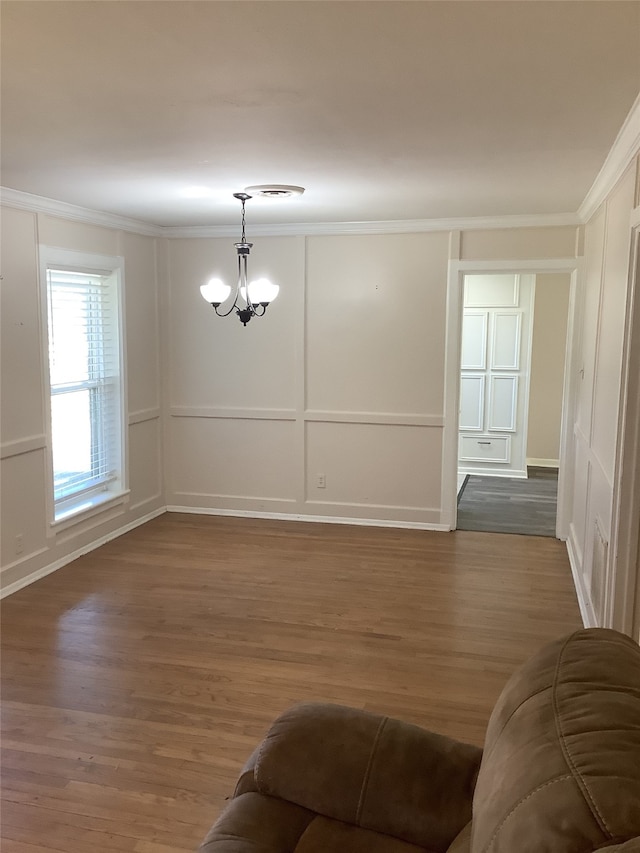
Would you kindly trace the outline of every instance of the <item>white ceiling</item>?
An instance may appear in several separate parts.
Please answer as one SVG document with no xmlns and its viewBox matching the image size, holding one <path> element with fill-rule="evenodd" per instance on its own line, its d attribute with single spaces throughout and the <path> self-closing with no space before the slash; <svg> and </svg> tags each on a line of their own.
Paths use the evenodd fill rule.
<svg viewBox="0 0 640 853">
<path fill-rule="evenodd" d="M 11 188 L 160 225 L 226 225 L 237 222 L 239 209 L 231 194 L 251 184 L 280 183 L 305 185 L 306 193 L 296 200 L 248 202 L 247 219 L 256 223 L 363 221 L 575 212 L 586 195 L 640 89 L 640 3 L 587 0 L 528 2 L 481 0 L 320 0 L 138 1 L 26 2 L 6 0 L 2 4 L 2 185 Z"/>
</svg>

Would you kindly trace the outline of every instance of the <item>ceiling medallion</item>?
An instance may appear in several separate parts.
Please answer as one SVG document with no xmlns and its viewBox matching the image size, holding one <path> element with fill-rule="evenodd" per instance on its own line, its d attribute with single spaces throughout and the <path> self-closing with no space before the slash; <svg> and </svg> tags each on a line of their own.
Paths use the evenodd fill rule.
<svg viewBox="0 0 640 853">
<path fill-rule="evenodd" d="M 304 188 L 299 186 L 275 184 L 252 185 L 245 188 L 245 192 L 250 193 L 252 197 L 259 197 L 275 199 L 280 198 L 288 198 L 294 196 L 298 196 L 304 194 Z"/>
</svg>

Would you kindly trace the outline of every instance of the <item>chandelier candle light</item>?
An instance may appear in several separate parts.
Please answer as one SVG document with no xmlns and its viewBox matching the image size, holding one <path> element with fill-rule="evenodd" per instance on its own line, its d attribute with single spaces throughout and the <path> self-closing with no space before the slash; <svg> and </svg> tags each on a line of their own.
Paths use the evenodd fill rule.
<svg viewBox="0 0 640 853">
<path fill-rule="evenodd" d="M 219 306 L 227 300 L 231 292 L 231 287 L 223 282 L 218 278 L 213 278 L 199 288 L 204 299 L 211 304 L 218 316 L 225 317 L 235 310 L 244 327 L 254 317 L 260 317 L 264 315 L 269 304 L 278 296 L 279 286 L 272 283 L 266 278 L 261 278 L 248 283 L 247 274 L 247 260 L 253 244 L 246 241 L 245 232 L 245 202 L 253 197 L 245 192 L 232 194 L 242 203 L 242 232 L 240 242 L 234 243 L 238 257 L 238 279 L 233 303 L 227 311 L 219 312 Z"/>
</svg>

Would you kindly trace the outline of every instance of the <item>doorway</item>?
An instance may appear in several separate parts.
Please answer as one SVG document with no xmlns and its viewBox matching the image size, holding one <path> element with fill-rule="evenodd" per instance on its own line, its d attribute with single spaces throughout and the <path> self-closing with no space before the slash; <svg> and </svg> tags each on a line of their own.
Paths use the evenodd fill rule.
<svg viewBox="0 0 640 853">
<path fill-rule="evenodd" d="M 458 529 L 494 532 L 506 532 L 554 537 L 556 533 L 557 495 L 564 368 L 569 301 L 570 277 L 565 274 L 499 274 L 489 275 L 472 274 L 464 276 L 461 358 L 458 478 Z"/>
<path fill-rule="evenodd" d="M 576 282 L 576 260 L 554 262 L 523 261 L 518 269 L 508 263 L 450 261 L 445 399 L 445 426 L 443 464 L 443 520 L 452 529 L 477 529 L 564 537 L 564 509 L 567 499 L 565 483 L 569 482 L 561 448 L 567 443 L 565 410 L 571 397 L 571 373 L 567 358 L 571 348 Z M 482 512 L 486 525 L 469 523 L 469 508 Z M 467 503 L 458 519 L 458 498 L 466 493 Z M 479 285 L 491 285 L 488 291 L 482 294 Z M 525 523 L 523 530 L 518 528 L 518 515 Z"/>
</svg>

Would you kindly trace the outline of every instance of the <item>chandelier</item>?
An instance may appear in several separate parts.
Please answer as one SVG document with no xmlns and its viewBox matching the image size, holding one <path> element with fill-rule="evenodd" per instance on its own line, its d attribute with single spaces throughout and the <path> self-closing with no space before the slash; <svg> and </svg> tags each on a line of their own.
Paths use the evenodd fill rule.
<svg viewBox="0 0 640 853">
<path fill-rule="evenodd" d="M 260 317 L 264 315 L 269 304 L 278 296 L 279 286 L 262 277 L 248 283 L 247 262 L 253 243 L 246 241 L 245 232 L 245 202 L 253 197 L 246 193 L 236 193 L 232 195 L 242 203 L 242 224 L 241 240 L 234 244 L 238 258 L 238 276 L 233 303 L 226 311 L 218 311 L 220 305 L 226 302 L 231 293 L 231 287 L 218 278 L 213 278 L 199 288 L 204 299 L 211 304 L 218 316 L 223 317 L 229 316 L 234 310 L 244 326 L 254 317 Z"/>
</svg>

